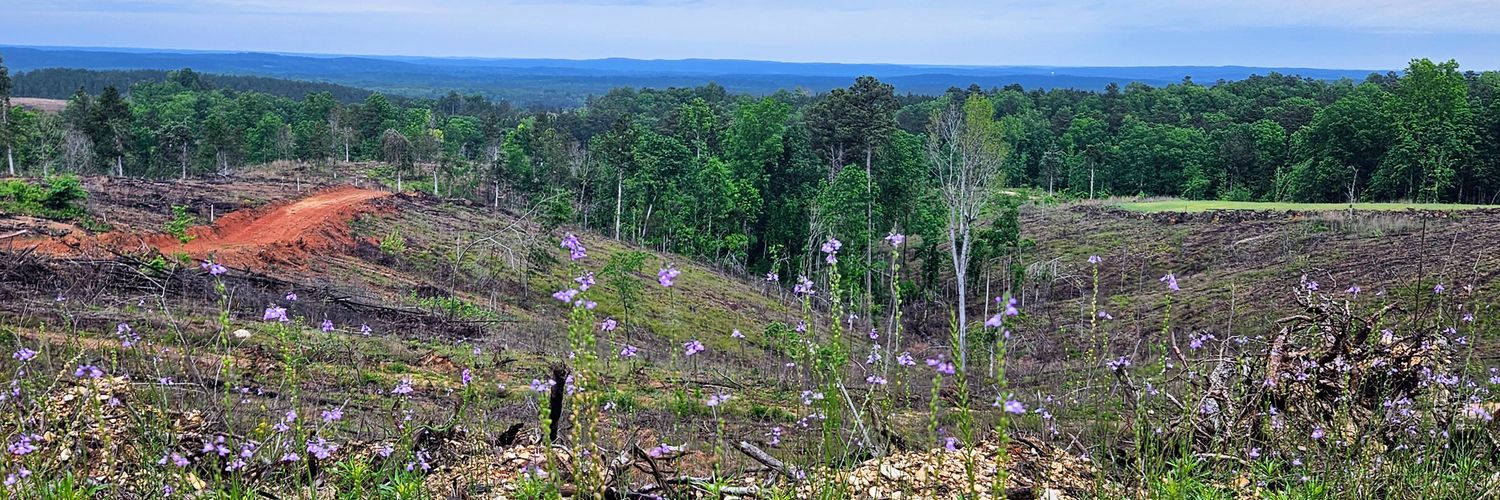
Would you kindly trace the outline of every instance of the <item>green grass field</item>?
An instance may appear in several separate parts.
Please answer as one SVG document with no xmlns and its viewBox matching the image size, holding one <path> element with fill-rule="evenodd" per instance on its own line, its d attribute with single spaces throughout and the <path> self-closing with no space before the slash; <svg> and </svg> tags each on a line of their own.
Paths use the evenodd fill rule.
<svg viewBox="0 0 1500 500">
<path fill-rule="evenodd" d="M 1297 203 L 1275 202 L 1246 202 L 1203 200 L 1161 200 L 1156 201 L 1120 203 L 1118 206 L 1126 210 L 1138 212 L 1199 212 L 1221 210 L 1248 210 L 1303 211 L 1308 212 L 1349 210 L 1350 205 L 1345 203 Z M 1355 203 L 1354 209 L 1364 211 L 1398 211 L 1410 209 L 1429 210 L 1467 210 L 1485 208 L 1500 208 L 1496 205 L 1475 205 L 1428 203 Z"/>
</svg>

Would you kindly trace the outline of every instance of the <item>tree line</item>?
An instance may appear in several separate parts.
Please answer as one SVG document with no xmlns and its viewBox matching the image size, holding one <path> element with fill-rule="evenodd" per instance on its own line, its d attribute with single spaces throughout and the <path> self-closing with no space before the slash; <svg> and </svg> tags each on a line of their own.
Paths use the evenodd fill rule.
<svg viewBox="0 0 1500 500">
<path fill-rule="evenodd" d="M 543 204 L 548 217 L 640 243 L 786 279 L 819 264 L 812 251 L 820 237 L 835 233 L 846 245 L 842 254 L 866 257 L 842 273 L 871 290 L 872 245 L 891 230 L 926 236 L 914 250 L 929 275 L 946 256 L 935 252 L 951 219 L 933 144 L 947 111 L 962 109 L 965 121 L 984 120 L 985 148 L 997 163 L 994 186 L 1026 186 L 1067 197 L 1170 196 L 1198 199 L 1337 202 L 1409 200 L 1495 204 L 1500 191 L 1500 72 L 1461 72 L 1457 63 L 1418 59 L 1401 73 L 1373 74 L 1362 81 L 1324 81 L 1277 74 L 1204 85 L 1189 80 L 1159 88 L 1136 83 L 1097 90 L 956 87 L 938 96 L 902 95 L 873 77 L 860 77 L 851 86 L 820 94 L 784 91 L 766 96 L 732 95 L 717 85 L 660 89 L 618 88 L 575 109 L 544 112 L 518 110 L 507 102 L 450 93 L 438 99 L 395 99 L 376 92 L 350 104 L 327 92 L 309 92 L 299 99 L 214 87 L 192 70 L 168 72 L 160 81 L 74 93 L 65 111 L 52 115 L 6 106 L 2 140 L 14 174 L 73 172 L 153 177 L 227 174 L 242 166 L 279 160 L 380 162 L 370 167 L 395 185 L 494 205 Z M 999 201 L 974 214 L 976 237 L 969 262 L 984 262 L 1019 244 L 1012 202 Z"/>
<path fill-rule="evenodd" d="M 87 93 L 97 95 L 110 85 L 125 90 L 137 84 L 163 82 L 171 72 L 164 70 L 92 70 L 72 68 L 43 68 L 18 73 L 14 77 L 13 94 L 19 96 L 60 99 L 69 99 L 80 87 Z M 313 92 L 327 92 L 336 100 L 343 103 L 353 103 L 362 100 L 372 93 L 370 90 L 331 83 L 283 79 L 258 76 L 197 73 L 194 78 L 202 88 L 194 90 L 221 89 L 239 92 L 254 91 L 277 96 L 298 99 Z"/>
</svg>

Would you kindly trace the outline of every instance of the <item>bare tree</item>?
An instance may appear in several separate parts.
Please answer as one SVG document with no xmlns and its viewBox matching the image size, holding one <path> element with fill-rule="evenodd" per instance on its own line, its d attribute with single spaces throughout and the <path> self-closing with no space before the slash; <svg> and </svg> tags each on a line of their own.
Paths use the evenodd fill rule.
<svg viewBox="0 0 1500 500">
<path fill-rule="evenodd" d="M 91 169 L 94 157 L 94 147 L 92 141 L 88 135 L 70 126 L 65 132 L 62 153 L 64 165 L 72 172 L 83 172 Z"/>
<path fill-rule="evenodd" d="M 387 129 L 382 135 L 381 143 L 384 160 L 393 167 L 397 176 L 397 192 L 403 191 L 403 177 L 412 160 L 410 155 L 411 143 L 399 132 L 393 129 Z"/>
<path fill-rule="evenodd" d="M 588 191 L 590 178 L 592 171 L 592 164 L 587 146 L 579 141 L 568 141 L 567 148 L 567 161 L 571 175 L 578 179 L 580 183 L 576 205 L 583 214 L 583 226 L 588 227 L 588 216 L 591 212 L 587 208 L 587 202 L 590 195 Z"/>
<path fill-rule="evenodd" d="M 929 125 L 928 155 L 941 189 L 947 212 L 947 231 L 949 250 L 957 282 L 957 301 L 959 368 L 966 369 L 968 324 L 966 311 L 968 268 L 972 255 L 972 229 L 990 199 L 992 188 L 1003 184 L 1002 162 L 1007 152 L 999 124 L 995 122 L 993 104 L 983 95 L 975 95 L 958 102 L 952 102 L 944 111 L 934 114 Z"/>
</svg>

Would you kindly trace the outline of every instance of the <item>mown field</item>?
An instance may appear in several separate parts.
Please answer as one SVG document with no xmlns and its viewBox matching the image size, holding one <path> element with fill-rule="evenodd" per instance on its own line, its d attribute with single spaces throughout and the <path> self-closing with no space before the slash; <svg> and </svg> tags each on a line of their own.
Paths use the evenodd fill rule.
<svg viewBox="0 0 1500 500">
<path fill-rule="evenodd" d="M 1446 211 L 1500 208 L 1500 205 L 1476 205 L 1433 203 L 1309 203 L 1277 202 L 1247 202 L 1208 200 L 1174 200 L 1163 200 L 1119 203 L 1118 206 L 1126 210 L 1138 212 L 1197 212 L 1227 210 L 1321 212 L 1357 210 L 1355 211 L 1395 211 L 1418 210 Z"/>
</svg>

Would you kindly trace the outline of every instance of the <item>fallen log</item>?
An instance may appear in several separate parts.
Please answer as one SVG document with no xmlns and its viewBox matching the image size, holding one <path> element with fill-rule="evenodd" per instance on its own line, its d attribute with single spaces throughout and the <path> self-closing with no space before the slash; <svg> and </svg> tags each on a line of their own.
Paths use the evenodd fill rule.
<svg viewBox="0 0 1500 500">
<path fill-rule="evenodd" d="M 771 469 L 779 473 L 793 482 L 799 482 L 806 476 L 803 472 L 795 467 L 787 464 L 771 456 L 759 448 L 745 441 L 738 441 L 735 445 L 736 448 L 751 458 Z"/>
</svg>

